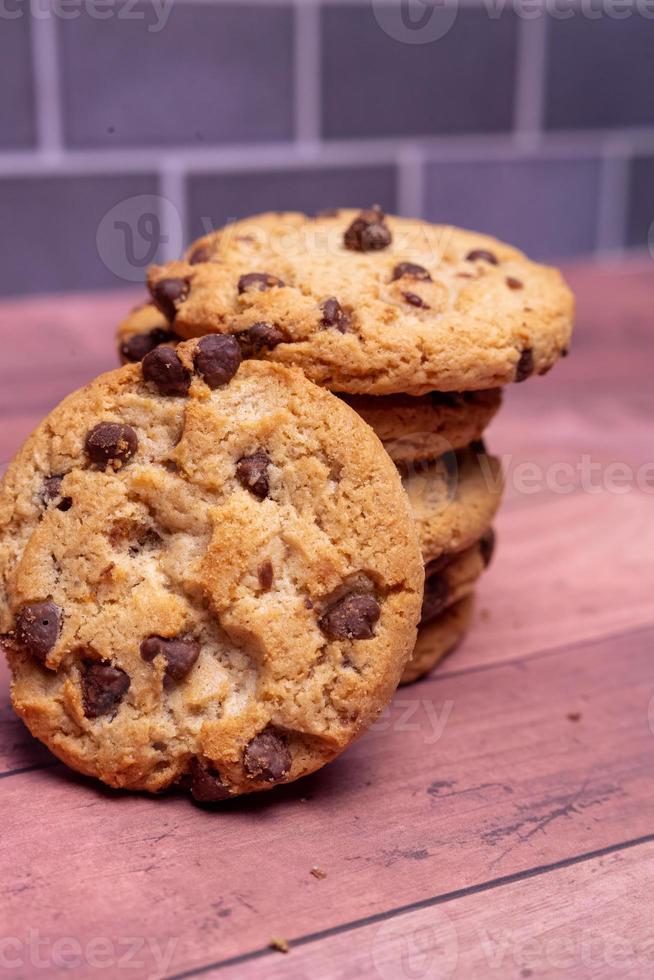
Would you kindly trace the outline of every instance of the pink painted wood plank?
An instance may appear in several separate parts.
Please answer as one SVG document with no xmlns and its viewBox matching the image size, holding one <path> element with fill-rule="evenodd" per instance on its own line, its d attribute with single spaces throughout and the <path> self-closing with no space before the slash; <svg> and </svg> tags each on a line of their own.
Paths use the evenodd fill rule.
<svg viewBox="0 0 654 980">
<path fill-rule="evenodd" d="M 566 649 L 539 658 L 429 681 L 399 694 L 392 713 L 336 764 L 302 784 L 208 814 L 177 798 L 154 800 L 111 793 L 58 767 L 0 779 L 0 899 L 3 909 L 3 934 L 25 941 L 29 927 L 50 938 L 71 936 L 85 948 L 93 937 L 143 937 L 160 951 L 171 938 L 175 946 L 166 973 L 179 972 L 264 947 L 271 935 L 298 937 L 384 911 L 650 834 L 654 773 L 648 709 L 653 690 L 651 660 L 654 628 Z M 309 874 L 315 864 L 328 873 L 321 882 Z M 138 977 L 155 972 L 151 953 L 148 959 Z M 572 711 L 582 711 L 579 722 L 568 719 Z"/>
<path fill-rule="evenodd" d="M 261 958 L 205 975 L 233 980 L 300 980 L 338 977 L 342 980 L 370 977 L 391 980 L 418 978 L 445 980 L 507 980 L 531 977 L 574 980 L 613 980 L 617 977 L 638 980 L 650 974 L 652 953 L 651 926 L 651 882 L 654 875 L 654 843 L 650 842 L 528 879 L 433 906 L 399 915 L 292 949 L 285 957 L 271 951 Z"/>
<path fill-rule="evenodd" d="M 523 656 L 538 651 L 630 629 L 638 625 L 654 623 L 654 498 L 636 492 L 622 496 L 605 493 L 598 496 L 582 494 L 545 501 L 536 506 L 502 510 L 497 520 L 498 542 L 494 562 L 479 582 L 475 623 L 466 641 L 442 666 L 443 671 L 462 670 Z"/>
</svg>

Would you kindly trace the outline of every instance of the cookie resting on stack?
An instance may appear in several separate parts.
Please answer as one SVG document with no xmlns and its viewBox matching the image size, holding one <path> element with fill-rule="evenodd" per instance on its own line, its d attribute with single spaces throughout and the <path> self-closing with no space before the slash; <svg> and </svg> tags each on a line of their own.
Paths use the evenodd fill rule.
<svg viewBox="0 0 654 980">
<path fill-rule="evenodd" d="M 385 215 L 377 207 L 367 211 L 329 211 L 312 218 L 296 213 L 263 214 L 228 226 L 193 243 L 183 260 L 149 270 L 151 301 L 133 311 L 118 328 L 118 345 L 123 361 L 137 361 L 156 346 L 211 333 L 235 336 L 245 357 L 299 366 L 311 380 L 338 394 L 373 428 L 402 474 L 418 526 L 427 578 L 422 627 L 414 658 L 404 671 L 403 682 L 415 680 L 433 667 L 461 639 L 471 618 L 473 588 L 494 553 L 492 522 L 501 499 L 502 477 L 499 462 L 487 453 L 481 437 L 500 406 L 502 385 L 545 373 L 569 349 L 574 309 L 573 296 L 557 270 L 531 262 L 519 251 L 484 235 Z"/>
<path fill-rule="evenodd" d="M 11 463 L 0 488 L 0 638 L 12 671 L 12 703 L 31 731 L 68 765 L 116 787 L 154 791 L 185 785 L 197 801 L 211 803 L 294 780 L 323 766 L 347 747 L 387 706 L 398 684 L 418 679 L 458 644 L 472 616 L 474 587 L 493 555 L 493 519 L 502 495 L 502 469 L 483 444 L 483 433 L 499 407 L 502 385 L 544 372 L 567 350 L 572 328 L 573 298 L 557 271 L 533 263 L 516 250 L 481 235 L 385 216 L 377 207 L 365 212 L 335 211 L 313 218 L 298 214 L 269 214 L 234 224 L 193 244 L 184 260 L 149 270 L 150 302 L 132 312 L 118 329 L 122 366 L 71 395 L 44 420 Z"/>
<path fill-rule="evenodd" d="M 300 371 L 258 361 L 241 363 L 240 347 L 232 337 L 207 337 L 149 354 L 142 362 L 107 373 L 65 400 L 35 431 L 8 469 L 0 491 L 0 628 L 13 676 L 12 702 L 34 735 L 71 767 L 118 787 L 156 791 L 182 781 L 198 801 L 212 802 L 296 779 L 328 763 L 379 716 L 392 697 L 414 646 L 425 578 L 416 530 L 398 473 L 372 431 L 349 407 L 307 380 Z"/>
</svg>

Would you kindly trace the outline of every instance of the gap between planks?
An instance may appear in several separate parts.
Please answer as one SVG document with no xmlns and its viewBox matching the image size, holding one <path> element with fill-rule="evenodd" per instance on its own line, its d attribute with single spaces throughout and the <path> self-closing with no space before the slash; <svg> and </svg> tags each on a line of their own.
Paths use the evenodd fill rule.
<svg viewBox="0 0 654 980">
<path fill-rule="evenodd" d="M 647 908 L 654 861 L 654 846 L 650 838 L 569 866 L 555 868 L 543 876 L 529 877 L 510 883 L 489 901 L 483 890 L 454 900 L 388 918 L 379 923 L 324 938 L 316 945 L 307 943 L 294 946 L 290 957 L 257 957 L 240 964 L 237 969 L 204 970 L 204 976 L 220 975 L 235 980 L 257 980 L 263 967 L 267 980 L 304 980 L 308 978 L 378 976 L 386 978 L 405 976 L 486 980 L 491 974 L 498 977 L 535 975 L 558 980 L 564 971 L 566 978 L 614 980 L 617 973 L 637 979 L 648 973 L 652 946 Z"/>
</svg>

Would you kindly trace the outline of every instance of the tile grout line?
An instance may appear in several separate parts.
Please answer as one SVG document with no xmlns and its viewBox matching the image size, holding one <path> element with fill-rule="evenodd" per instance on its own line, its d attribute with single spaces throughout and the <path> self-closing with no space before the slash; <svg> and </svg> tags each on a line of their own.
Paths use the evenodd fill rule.
<svg viewBox="0 0 654 980">
<path fill-rule="evenodd" d="M 542 141 L 544 117 L 546 78 L 547 23 L 545 11 L 541 11 L 540 16 L 532 21 L 521 17 L 518 22 L 518 36 L 516 66 L 514 86 L 515 95 L 514 114 L 514 133 L 517 145 L 524 149 L 535 149 Z"/>
<path fill-rule="evenodd" d="M 180 258 L 183 250 L 189 240 L 189 236 L 186 176 L 182 167 L 172 159 L 165 159 L 158 173 L 159 185 L 159 193 L 163 203 L 159 208 L 160 229 L 163 261 L 174 261 Z"/>
<path fill-rule="evenodd" d="M 469 134 L 438 137 L 393 137 L 364 140 L 329 140 L 319 143 L 308 141 L 216 145 L 204 148 L 181 146 L 174 150 L 176 164 L 190 172 L 205 170 L 220 172 L 275 170 L 291 166 L 321 167 L 366 166 L 396 162 L 398 154 L 414 146 L 428 159 L 449 161 L 518 160 L 528 158 L 534 151 L 533 140 L 523 145 L 515 133 Z M 161 158 L 171 155 L 171 146 L 152 146 L 97 149 L 78 149 L 64 148 L 51 155 L 27 151 L 0 151 L 0 178 L 18 174 L 25 178 L 60 174 L 91 175 L 113 173 L 139 173 L 159 170 Z M 538 154 L 545 159 L 570 158 L 581 154 L 599 156 L 608 140 L 629 142 L 634 153 L 654 153 L 654 126 L 632 130 L 551 130 L 538 145 Z"/>
<path fill-rule="evenodd" d="M 335 936 L 349 933 L 365 927 L 433 907 L 539 877 L 616 853 L 654 842 L 654 833 L 651 833 L 553 862 L 537 866 L 438 895 L 374 914 L 336 926 L 289 940 L 290 948 L 300 948 Z M 169 976 L 165 980 L 185 980 L 214 970 L 218 970 L 267 956 L 279 955 L 269 947 L 264 947 L 220 961 L 217 961 Z"/>
<path fill-rule="evenodd" d="M 423 217 L 425 202 L 425 175 L 424 170 L 425 164 L 424 155 L 418 146 L 412 145 L 400 150 L 397 160 L 397 200 L 398 212 L 405 217 L 416 218 Z"/>
<path fill-rule="evenodd" d="M 35 112 L 39 153 L 46 162 L 50 159 L 59 157 L 63 148 L 63 136 L 62 113 L 56 19 L 50 10 L 43 15 L 32 17 L 30 23 L 30 33 L 34 90 Z"/>
<path fill-rule="evenodd" d="M 321 126 L 321 59 L 320 36 L 320 10 L 315 4 L 307 5 L 299 0 L 295 0 L 294 9 L 294 132 L 296 141 L 300 144 L 305 143 L 311 144 L 319 142 Z"/>
<path fill-rule="evenodd" d="M 601 156 L 600 165 L 599 203 L 597 218 L 596 243 L 596 253 L 600 255 L 608 253 L 613 254 L 626 248 L 627 219 L 631 155 L 632 147 L 628 140 L 616 137 L 608 140 Z"/>
</svg>

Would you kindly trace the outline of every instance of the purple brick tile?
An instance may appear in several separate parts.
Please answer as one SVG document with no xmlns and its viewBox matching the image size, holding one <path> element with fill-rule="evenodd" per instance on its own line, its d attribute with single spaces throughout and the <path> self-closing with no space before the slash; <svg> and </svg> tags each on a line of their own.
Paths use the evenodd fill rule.
<svg viewBox="0 0 654 980">
<path fill-rule="evenodd" d="M 413 3 L 408 9 L 416 19 L 422 10 L 422 30 L 406 27 L 406 3 L 329 6 L 323 10 L 322 58 L 324 91 L 323 126 L 325 136 L 335 138 L 421 135 L 508 130 L 512 125 L 516 47 L 516 18 L 510 11 L 490 18 L 485 10 L 430 7 Z M 432 37 L 431 31 L 445 35 L 427 43 L 406 43 L 410 39 Z"/>
<path fill-rule="evenodd" d="M 396 175 L 393 166 L 348 167 L 350 168 L 290 170 L 274 172 L 240 174 L 196 175 L 189 182 L 190 237 L 196 237 L 233 219 L 269 210 L 298 210 L 310 213 L 330 207 L 365 207 L 377 202 L 388 211 L 396 210 Z"/>
<path fill-rule="evenodd" d="M 426 215 L 430 220 L 454 224 L 495 235 L 521 248 L 534 258 L 552 258 L 589 253 L 595 248 L 599 183 L 599 163 L 593 159 L 560 160 L 531 158 L 504 161 L 440 162 L 428 164 L 426 176 Z"/>
<path fill-rule="evenodd" d="M 32 147 L 35 142 L 35 123 L 30 42 L 30 18 L 26 15 L 24 6 L 10 4 L 5 7 L 7 11 L 23 11 L 22 16 L 15 19 L 8 19 L 6 15 L 0 18 L 0 65 L 2 69 L 2 83 L 0 87 L 0 149 L 20 149 Z"/>
<path fill-rule="evenodd" d="M 549 128 L 623 127 L 654 124 L 654 21 L 642 18 L 633 7 L 628 19 L 616 19 L 605 14 L 593 20 L 579 12 L 567 19 L 548 20 L 548 36 L 546 123 Z"/>
<path fill-rule="evenodd" d="M 291 10 L 286 6 L 138 3 L 129 19 L 116 14 L 108 19 L 96 19 L 85 14 L 59 24 L 66 140 L 73 147 L 161 145 L 243 142 L 286 139 L 292 135 L 293 75 L 292 63 L 293 23 Z M 169 15 L 158 31 L 157 10 L 163 10 Z"/>
<path fill-rule="evenodd" d="M 632 161 L 626 237 L 628 246 L 645 247 L 649 245 L 654 258 L 654 156 L 641 156 Z"/>
<path fill-rule="evenodd" d="M 124 287 L 144 276 L 147 262 L 162 258 L 156 221 L 149 217 L 152 202 L 141 196 L 156 194 L 157 182 L 153 175 L 20 178 L 0 179 L 0 227 L 12 230 L 2 238 L 0 257 L 3 272 L 0 282 L 0 293 L 4 295 L 117 286 Z"/>
</svg>

